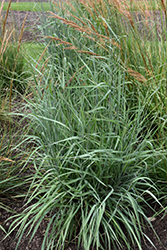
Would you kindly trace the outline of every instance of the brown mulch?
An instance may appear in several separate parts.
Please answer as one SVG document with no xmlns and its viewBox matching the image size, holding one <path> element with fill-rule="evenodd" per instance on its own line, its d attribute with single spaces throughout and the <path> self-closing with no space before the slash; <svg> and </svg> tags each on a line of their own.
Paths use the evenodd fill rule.
<svg viewBox="0 0 167 250">
<path fill-rule="evenodd" d="M 21 27 L 22 27 L 25 17 L 26 17 L 26 20 L 24 26 L 24 30 L 22 38 L 22 42 L 31 41 L 36 41 L 40 42 L 41 36 L 41 35 L 38 29 L 37 30 L 37 25 L 41 24 L 39 23 L 44 14 L 46 18 L 47 13 L 41 14 L 43 13 L 38 12 L 22 11 L 9 11 L 9 12 L 6 23 L 6 27 L 10 28 L 10 30 L 13 30 L 13 26 L 15 29 L 15 35 L 17 40 L 20 35 Z M 2 12 L 3 17 L 5 17 L 6 13 L 7 12 L 3 11 Z M 27 15 L 27 17 L 25 16 Z"/>
<path fill-rule="evenodd" d="M 167 216 L 166 216 L 162 219 L 158 216 L 155 221 L 152 222 L 152 224 L 157 233 L 160 240 L 160 242 L 157 238 L 153 231 L 149 228 L 145 228 L 145 233 L 147 237 L 149 237 L 154 244 L 157 250 L 163 250 L 167 249 Z M 47 219 L 46 221 L 42 221 L 38 229 L 31 242 L 29 242 L 31 235 L 27 236 L 25 232 L 20 243 L 18 247 L 18 250 L 40 250 L 41 248 L 44 237 L 44 234 L 46 230 L 47 226 Z M 15 250 L 15 248 L 17 244 L 17 240 L 15 237 L 18 229 L 16 229 L 12 232 L 10 236 L 5 239 L 4 240 L 5 234 L 1 229 L 0 232 L 0 250 Z M 1 208 L 0 209 L 0 225 L 2 225 L 7 232 L 13 220 L 8 221 L 7 219 L 13 214 L 9 212 L 8 212 Z M 24 201 L 20 200 L 13 200 L 13 201 L 6 198 L 5 199 L 5 203 L 7 202 L 10 206 L 16 213 L 20 213 L 23 209 Z M 155 248 L 147 241 L 142 241 L 142 250 L 154 250 Z M 65 250 L 77 250 L 77 246 L 73 244 L 69 244 L 66 248 Z M 132 249 L 133 250 L 139 250 L 137 246 L 136 248 Z M 83 250 L 82 246 L 81 248 L 80 246 L 79 250 Z M 114 250 L 112 249 L 107 249 L 106 247 L 106 250 Z M 121 249 L 125 250 L 125 248 Z"/>
</svg>

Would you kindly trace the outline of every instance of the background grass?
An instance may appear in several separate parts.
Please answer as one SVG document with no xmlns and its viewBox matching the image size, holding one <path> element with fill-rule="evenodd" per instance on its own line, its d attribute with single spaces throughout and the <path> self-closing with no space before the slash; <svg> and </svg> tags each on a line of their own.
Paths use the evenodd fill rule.
<svg viewBox="0 0 167 250">
<path fill-rule="evenodd" d="M 50 9 L 50 3 L 46 2 L 38 3 L 40 2 L 19 2 L 17 3 L 11 3 L 11 7 L 10 8 L 11 10 L 22 11 L 30 11 L 34 12 L 43 11 L 49 11 Z M 130 1 L 132 2 L 127 1 L 128 5 L 129 6 L 131 11 L 137 11 L 141 9 L 146 10 L 161 10 L 162 8 L 161 1 L 153 0 L 151 2 L 149 1 L 137 1 L 137 4 L 136 1 Z M 4 3 L 3 8 L 3 10 L 7 10 L 8 4 L 9 3 Z M 1 3 L 0 5 L 1 7 Z M 122 4 L 123 6 L 123 3 Z"/>
<path fill-rule="evenodd" d="M 20 2 L 16 3 L 11 3 L 10 10 L 21 11 L 31 11 L 33 12 L 46 11 L 50 10 L 50 3 L 46 2 L 39 3 L 38 1 L 38 3 L 34 2 Z M 8 3 L 7 2 L 3 4 L 3 10 L 6 11 L 8 7 Z M 1 3 L 0 6 L 1 8 Z"/>
</svg>

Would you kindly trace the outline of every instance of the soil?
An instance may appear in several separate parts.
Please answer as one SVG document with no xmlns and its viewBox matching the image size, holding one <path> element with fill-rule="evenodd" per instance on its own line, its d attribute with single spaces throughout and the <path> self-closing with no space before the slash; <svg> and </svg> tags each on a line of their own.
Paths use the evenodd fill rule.
<svg viewBox="0 0 167 250">
<path fill-rule="evenodd" d="M 159 238 L 159 241 L 153 230 L 148 227 L 145 227 L 144 231 L 145 231 L 146 236 L 151 239 L 157 250 L 163 250 L 167 249 L 167 216 L 162 217 L 164 218 L 158 217 L 152 222 L 153 227 L 157 234 Z M 47 226 L 47 221 L 42 221 L 39 228 L 38 229 L 31 242 L 29 244 L 29 242 L 31 235 L 26 235 L 26 233 L 24 234 L 22 239 L 18 247 L 18 250 L 40 250 L 41 248 L 44 237 L 44 234 L 46 230 Z M 5 238 L 5 234 L 1 229 L 0 232 L 0 250 L 15 250 L 17 243 L 16 235 L 18 229 L 16 228 L 11 234 L 9 237 Z M 13 200 L 6 198 L 4 198 L 4 203 L 11 207 L 16 214 L 21 212 L 23 210 L 24 201 L 20 200 Z M 0 208 L 0 225 L 2 225 L 7 232 L 13 220 L 8 221 L 8 218 L 12 216 L 12 213 Z M 147 241 L 142 241 L 142 250 L 155 250 L 155 248 Z M 77 246 L 72 244 L 70 244 L 64 249 L 67 250 L 77 250 Z M 138 246 L 133 250 L 139 250 Z M 82 246 L 81 248 L 80 246 L 79 250 L 83 250 Z M 126 248 L 122 248 L 122 250 L 127 250 Z M 107 249 L 106 247 L 106 250 L 114 250 L 112 249 Z M 25 209 L 27 207 L 25 206 L 24 206 Z M 1 201 L 3 200 L 2 198 Z"/>
<path fill-rule="evenodd" d="M 37 24 L 38 26 L 40 22 L 43 17 L 44 14 L 45 18 L 47 14 L 46 12 L 43 14 L 39 12 L 21 11 L 9 11 L 9 13 L 6 22 L 6 26 L 11 30 L 13 30 L 13 26 L 15 29 L 14 37 L 20 37 L 21 29 L 25 18 L 26 16 L 26 20 L 24 26 L 24 30 L 23 32 L 21 41 L 23 42 L 30 41 L 36 41 L 40 42 L 40 39 L 42 42 L 42 36 L 37 28 Z M 4 16 L 5 18 L 6 13 L 4 10 L 2 13 L 3 18 Z"/>
<path fill-rule="evenodd" d="M 157 250 L 163 250 L 167 249 L 167 216 L 162 217 L 158 216 L 155 220 L 151 222 L 159 238 L 159 240 L 151 228 L 145 227 L 144 231 L 146 236 L 151 239 L 155 246 Z M 43 221 L 37 231 L 35 235 L 30 243 L 29 242 L 31 235 L 24 234 L 22 239 L 18 247 L 18 250 L 40 250 L 41 248 L 44 237 L 44 233 L 47 227 L 47 221 Z M 24 30 L 22 41 L 33 41 L 34 39 L 40 41 L 42 38 L 41 33 L 37 32 L 36 25 L 39 21 L 38 19 L 41 13 L 28 12 L 25 25 L 25 32 Z M 16 236 L 18 228 L 16 228 L 9 237 L 5 238 L 5 233 L 0 228 L 0 250 L 15 250 L 17 242 Z M 9 18 L 8 16 L 7 23 L 9 26 L 15 24 L 17 29 L 20 30 L 24 19 L 27 12 L 22 11 L 18 12 L 19 11 L 10 11 Z M 0 197 L 1 202 L 9 206 L 16 214 L 21 212 L 23 209 L 24 204 L 25 205 L 23 200 L 15 199 L 4 197 Z M 0 226 L 3 226 L 7 232 L 13 220 L 8 221 L 8 219 L 12 214 L 11 212 L 7 211 L 0 206 Z M 156 249 L 147 241 L 142 240 L 142 250 L 151 250 Z M 77 250 L 77 245 L 70 244 L 65 250 Z M 35 2 L 49 2 L 49 0 L 37 0 Z M 27 0 L 20 0 L 20 2 L 27 2 Z M 19 0 L 12 0 L 12 2 L 16 2 Z M 30 0 L 28 2 L 34 2 L 35 0 Z M 81 246 L 79 250 L 84 250 Z M 134 250 L 138 250 L 138 248 L 134 248 Z M 105 249 L 108 250 L 113 250 L 111 249 Z M 5 11 L 3 14 L 5 15 Z"/>
</svg>

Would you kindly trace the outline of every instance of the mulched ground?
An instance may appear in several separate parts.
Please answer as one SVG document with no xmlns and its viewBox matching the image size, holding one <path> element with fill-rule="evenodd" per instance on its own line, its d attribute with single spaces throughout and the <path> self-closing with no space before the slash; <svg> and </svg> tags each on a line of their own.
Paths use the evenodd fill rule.
<svg viewBox="0 0 167 250">
<path fill-rule="evenodd" d="M 159 241 L 153 231 L 149 228 L 145 228 L 145 233 L 151 240 L 154 244 L 157 250 L 163 250 L 167 249 L 167 216 L 162 217 L 157 217 L 155 221 L 151 222 L 160 240 Z M 30 236 L 24 235 L 18 248 L 18 250 L 40 250 L 41 248 L 44 235 L 47 225 L 47 221 L 43 221 L 40 226 L 32 240 L 30 244 L 29 242 Z M 35 28 L 36 22 L 40 14 L 41 13 L 37 13 L 29 12 L 26 20 L 25 29 L 23 36 L 23 41 L 32 41 L 35 39 L 39 41 L 41 34 L 37 32 L 37 29 Z M 14 238 L 17 232 L 17 228 L 10 236 L 5 239 L 4 240 L 5 234 L 1 229 L 0 232 L 0 250 L 14 250 L 18 241 Z M 15 11 L 11 11 L 8 19 L 7 20 L 8 25 L 16 24 L 18 30 L 20 30 L 26 13 L 23 11 L 19 12 Z M 24 201 L 20 200 L 14 200 L 5 197 L 1 197 L 0 201 L 3 202 L 12 208 L 16 213 L 20 213 L 23 209 Z M 0 223 L 7 231 L 12 221 L 6 221 L 12 214 L 1 208 L 0 209 Z M 151 246 L 149 242 L 142 241 L 142 250 L 151 250 L 156 249 Z M 77 248 L 76 246 L 71 244 L 65 250 L 76 250 Z M 49 2 L 49 0 L 36 0 L 38 2 Z M 27 0 L 21 0 L 18 2 L 27 2 Z M 16 2 L 19 0 L 12 0 L 12 2 Z M 33 3 L 35 0 L 28 0 Z M 79 250 L 83 250 L 82 246 Z M 134 250 L 138 250 L 138 248 L 134 248 Z M 111 249 L 106 249 L 107 250 L 113 250 Z M 5 16 L 5 11 L 4 14 Z"/>
<path fill-rule="evenodd" d="M 167 216 L 166 216 L 162 219 L 158 216 L 155 221 L 151 222 L 155 230 L 159 237 L 160 241 L 157 238 L 153 231 L 149 228 L 145 228 L 145 233 L 151 240 L 154 244 L 157 250 L 163 250 L 167 249 Z M 42 245 L 43 240 L 45 231 L 47 227 L 47 221 L 43 221 L 40 225 L 40 226 L 32 240 L 29 244 L 30 235 L 27 236 L 25 232 L 22 239 L 19 245 L 18 250 L 40 250 Z M 4 239 L 5 235 L 5 234 L 1 229 L 0 232 L 0 250 L 15 250 L 16 244 L 17 246 L 17 241 L 15 238 L 17 232 L 16 228 L 13 233 L 8 238 Z M 2 225 L 6 231 L 8 230 L 12 222 L 12 220 L 9 221 L 7 220 L 12 214 L 1 208 L 0 209 L 0 225 Z M 20 213 L 23 209 L 24 201 L 18 200 L 12 200 L 5 198 L 4 197 L 4 202 L 10 206 L 16 213 Z M 142 243 L 142 249 L 145 250 L 152 250 L 156 249 L 148 242 L 144 241 Z M 77 246 L 72 244 L 71 244 L 65 249 L 68 250 L 77 250 Z M 84 250 L 81 246 L 79 250 Z M 106 247 L 106 250 L 114 250 L 112 249 L 107 249 Z M 134 248 L 134 250 L 138 250 L 138 248 Z M 126 250 L 124 247 L 122 250 Z"/>
</svg>

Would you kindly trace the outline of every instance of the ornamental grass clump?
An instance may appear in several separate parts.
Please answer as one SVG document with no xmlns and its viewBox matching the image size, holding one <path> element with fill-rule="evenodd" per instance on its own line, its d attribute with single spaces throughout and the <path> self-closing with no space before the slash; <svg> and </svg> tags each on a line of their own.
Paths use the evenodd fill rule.
<svg viewBox="0 0 167 250">
<path fill-rule="evenodd" d="M 149 223 L 145 210 L 149 206 L 148 199 L 152 199 L 157 203 L 158 190 L 149 176 L 158 162 L 161 150 L 155 149 L 150 129 L 143 138 L 143 131 L 148 123 L 143 104 L 139 107 L 129 108 L 127 103 L 131 100 L 125 98 L 128 84 L 118 66 L 108 61 L 102 65 L 106 73 L 102 81 L 98 82 L 90 68 L 84 72 L 77 72 L 73 84 L 63 89 L 60 85 L 54 86 L 54 81 L 50 87 L 46 89 L 44 95 L 40 98 L 40 91 L 36 103 L 29 103 L 32 110 L 30 117 L 33 134 L 27 137 L 37 145 L 31 155 L 31 160 L 34 164 L 36 172 L 29 191 L 27 207 L 23 213 L 16 217 L 12 225 L 13 229 L 20 225 L 18 232 L 19 239 L 18 245 L 25 230 L 32 234 L 31 240 L 42 220 L 48 220 L 48 226 L 45 233 L 42 249 L 62 249 L 70 242 L 80 245 L 87 250 L 93 247 L 103 249 L 120 249 L 125 245 L 129 248 L 136 245 L 141 249 L 141 238 L 148 238 L 144 235 L 142 224 Z M 102 64 L 96 58 L 90 58 L 96 69 Z M 113 72 L 112 80 L 109 72 Z M 66 71 L 64 75 L 66 80 Z"/>
<path fill-rule="evenodd" d="M 90 71 L 76 73 L 75 85 L 64 88 L 58 85 L 52 90 L 47 89 L 41 101 L 31 106 L 32 112 L 30 116 L 34 139 L 38 148 L 35 148 L 32 155 L 36 171 L 30 190 L 28 203 L 35 199 L 35 204 L 29 205 L 19 217 L 20 230 L 17 232 L 20 237 L 29 225 L 32 237 L 43 219 L 47 219 L 49 223 L 45 235 L 42 249 L 52 249 L 53 245 L 57 249 L 62 249 L 67 242 L 73 241 L 87 249 L 96 246 L 96 248 L 109 249 L 113 246 L 118 250 L 123 245 L 137 244 L 140 249 L 140 244 L 142 232 L 141 222 L 148 221 L 143 209 L 147 202 L 146 198 L 149 194 L 153 199 L 156 192 L 155 184 L 147 177 L 154 164 L 153 158 L 152 143 L 149 137 L 151 130 L 143 139 L 141 133 L 147 121 L 142 110 L 136 109 L 132 110 L 127 107 L 128 100 L 125 99 L 125 90 L 127 86 L 123 75 L 114 64 L 105 63 L 106 77 L 103 82 L 97 82 Z M 92 62 L 98 67 L 99 62 L 92 58 Z M 109 73 L 114 69 L 112 82 Z M 77 84 L 82 76 L 83 84 Z M 65 79 L 66 74 L 64 70 Z"/>
<path fill-rule="evenodd" d="M 24 68 L 24 59 L 22 54 L 17 52 L 17 48 L 10 44 L 11 45 L 8 44 L 6 49 L 1 57 L 0 68 L 0 84 L 1 92 L 5 92 L 10 90 L 11 81 L 13 81 L 13 86 L 11 87 L 21 93 L 24 93 L 25 89 L 24 82 L 23 84 L 24 72 L 23 74 Z M 1 47 L 2 45 L 2 44 L 0 45 Z M 17 63 L 16 61 L 17 58 Z"/>
<path fill-rule="evenodd" d="M 23 167 L 23 162 L 28 153 L 23 152 L 23 148 L 18 146 L 22 140 L 23 137 L 26 132 L 25 123 L 19 124 L 20 120 L 18 119 L 12 119 L 11 113 L 9 111 L 17 110 L 18 113 L 21 108 L 21 104 L 18 105 L 18 94 L 15 100 L 17 102 L 14 106 L 13 100 L 14 102 L 14 90 L 16 90 L 23 94 L 26 84 L 26 82 L 23 83 L 23 65 L 24 67 L 23 57 L 20 50 L 21 44 L 21 40 L 24 24 L 24 22 L 21 31 L 20 36 L 17 41 L 13 39 L 18 37 L 15 36 L 15 31 L 13 25 L 7 25 L 7 20 L 9 12 L 11 1 L 9 1 L 7 10 L 4 17 L 2 12 L 3 8 L 4 0 L 3 0 L 0 7 L 0 208 L 2 213 L 3 209 L 12 213 L 10 214 L 15 214 L 15 210 L 9 207 L 12 204 L 16 204 L 16 198 L 13 199 L 14 196 L 24 197 L 24 193 L 27 191 L 30 178 L 30 172 L 26 172 L 27 169 Z M 5 235 L 7 233 L 3 227 L 5 227 L 5 222 L 1 222 L 0 229 L 4 231 Z"/>
<path fill-rule="evenodd" d="M 152 121 L 152 117 L 156 117 L 154 125 L 155 128 L 160 128 L 157 133 L 155 138 L 165 137 L 166 129 L 166 110 L 167 104 L 166 81 L 167 77 L 166 72 L 166 40 L 167 36 L 166 29 L 166 6 L 164 1 L 154 2 L 153 10 L 157 7 L 158 11 L 150 11 L 150 2 L 146 1 L 143 7 L 143 2 L 138 2 L 138 6 L 137 10 L 133 7 L 132 2 L 125 1 L 121 2 L 116 0 L 106 1 L 78 1 L 74 3 L 68 3 L 67 7 L 60 6 L 55 12 L 50 12 L 50 24 L 44 26 L 43 32 L 47 43 L 50 42 L 48 49 L 55 63 L 63 68 L 63 58 L 68 58 L 68 69 L 75 71 L 76 63 L 78 66 L 77 57 L 78 52 L 82 58 L 87 53 L 98 56 L 104 56 L 109 53 L 113 56 L 120 57 L 120 62 L 125 70 L 127 79 L 130 79 L 129 90 L 136 92 L 136 99 L 138 99 L 138 93 L 140 93 L 140 98 L 143 98 L 143 102 L 147 97 L 147 93 L 150 93 L 150 98 L 147 104 L 147 111 L 152 115 L 148 118 Z M 56 14 L 60 13 L 61 8 L 61 15 Z M 78 32 L 80 35 L 78 39 Z"/>
<path fill-rule="evenodd" d="M 26 86 L 26 81 L 22 81 L 26 79 L 26 75 L 24 72 L 24 61 L 25 63 L 24 57 L 21 50 L 21 42 L 23 34 L 25 21 L 26 21 L 26 16 L 24 20 L 21 28 L 19 37 L 17 37 L 14 26 L 14 24 L 9 25 L 8 23 L 7 25 L 7 19 L 9 15 L 10 5 L 11 5 L 11 1 L 9 1 L 7 10 L 5 15 L 3 18 L 2 12 L 4 1 L 3 1 L 1 5 L 0 12 L 0 26 L 1 24 L 0 33 L 1 35 L 0 40 L 0 89 L 1 93 L 7 92 L 11 94 L 13 90 L 17 90 L 19 92 L 23 94 L 25 90 Z"/>
</svg>

